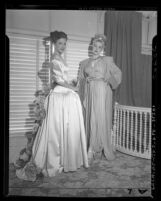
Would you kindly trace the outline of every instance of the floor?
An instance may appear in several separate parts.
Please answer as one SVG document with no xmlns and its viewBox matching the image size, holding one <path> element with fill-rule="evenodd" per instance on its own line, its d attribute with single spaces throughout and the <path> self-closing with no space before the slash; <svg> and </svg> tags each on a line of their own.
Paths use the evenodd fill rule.
<svg viewBox="0 0 161 201">
<path fill-rule="evenodd" d="M 87 169 L 83 168 L 78 169 L 76 172 L 62 173 L 53 178 L 49 178 L 39 177 L 36 182 L 23 181 L 17 178 L 15 174 L 15 169 L 13 164 L 10 164 L 9 173 L 9 196 L 15 195 L 55 197 L 139 197 L 151 197 L 151 160 L 144 159 L 124 154 L 117 151 L 115 160 L 110 162 L 104 159 L 96 159 L 92 162 L 91 166 Z"/>
</svg>

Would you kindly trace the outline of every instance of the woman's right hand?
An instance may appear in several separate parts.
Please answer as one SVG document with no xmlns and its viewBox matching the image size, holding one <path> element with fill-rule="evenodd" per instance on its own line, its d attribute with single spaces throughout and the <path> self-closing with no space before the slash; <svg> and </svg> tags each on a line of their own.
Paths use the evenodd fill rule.
<svg viewBox="0 0 161 201">
<path fill-rule="evenodd" d="M 71 89 L 76 92 L 78 92 L 78 87 L 75 87 L 71 85 L 70 88 Z"/>
<path fill-rule="evenodd" d="M 73 87 L 73 90 L 76 92 L 78 92 L 79 88 L 78 90 L 78 87 Z"/>
</svg>

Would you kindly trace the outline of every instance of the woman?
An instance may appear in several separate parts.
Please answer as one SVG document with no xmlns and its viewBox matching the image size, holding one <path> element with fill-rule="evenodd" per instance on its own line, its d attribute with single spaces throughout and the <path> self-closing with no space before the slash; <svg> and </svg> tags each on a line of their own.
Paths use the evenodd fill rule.
<svg viewBox="0 0 161 201">
<path fill-rule="evenodd" d="M 52 77 L 56 85 L 50 92 L 45 101 L 44 106 L 46 110 L 46 116 L 43 122 L 41 127 L 39 129 L 34 142 L 32 150 L 32 157 L 30 161 L 23 169 L 17 170 L 16 174 L 19 178 L 27 180 L 35 181 L 37 174 L 42 173 L 46 176 L 52 177 L 61 172 L 75 171 L 83 165 L 88 168 L 88 162 L 86 140 L 82 110 L 81 103 L 78 94 L 74 91 L 77 91 L 77 88 L 71 85 L 68 80 L 68 68 L 62 56 L 63 53 L 66 47 L 67 35 L 63 32 L 56 31 L 51 33 L 51 40 L 54 45 L 54 54 L 52 58 L 52 65 L 51 67 Z"/>
<path fill-rule="evenodd" d="M 117 88 L 121 81 L 121 72 L 119 68 L 115 65 L 112 57 L 108 56 L 100 56 L 104 49 L 106 40 L 105 36 L 101 35 L 97 35 L 93 38 L 92 47 L 93 45 L 92 52 L 92 57 L 80 62 L 80 69 L 78 79 L 79 92 L 85 111 L 85 126 L 87 138 L 88 150 L 88 157 L 90 161 L 94 156 L 99 155 L 103 152 L 106 158 L 106 159 L 110 160 L 115 159 L 111 142 L 112 115 L 112 94 L 113 90 Z"/>
</svg>

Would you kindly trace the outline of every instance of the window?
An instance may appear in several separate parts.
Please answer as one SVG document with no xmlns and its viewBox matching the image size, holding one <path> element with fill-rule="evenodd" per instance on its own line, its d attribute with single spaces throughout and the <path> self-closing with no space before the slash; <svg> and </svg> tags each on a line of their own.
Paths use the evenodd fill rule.
<svg viewBox="0 0 161 201">
<path fill-rule="evenodd" d="M 9 77 L 10 75 L 9 82 L 10 91 L 9 112 L 10 118 L 9 123 L 9 127 L 10 135 L 21 135 L 28 131 L 32 130 L 33 123 L 34 121 L 32 107 L 32 103 L 35 97 L 34 95 L 36 91 L 42 88 L 42 79 L 38 78 L 38 73 L 42 67 L 42 65 L 47 65 L 47 61 L 49 61 L 49 48 L 44 49 L 43 40 L 34 37 L 17 34 L 8 34 L 10 42 L 10 62 Z M 41 72 L 41 77 L 46 77 L 47 71 Z"/>
<path fill-rule="evenodd" d="M 89 44 L 88 42 L 84 42 L 76 41 L 69 40 L 67 44 L 67 47 L 65 56 L 67 63 L 69 67 L 69 79 L 72 80 L 77 80 L 78 71 L 79 69 L 79 65 L 80 61 L 84 60 L 84 59 L 88 58 L 88 48 Z"/>
</svg>

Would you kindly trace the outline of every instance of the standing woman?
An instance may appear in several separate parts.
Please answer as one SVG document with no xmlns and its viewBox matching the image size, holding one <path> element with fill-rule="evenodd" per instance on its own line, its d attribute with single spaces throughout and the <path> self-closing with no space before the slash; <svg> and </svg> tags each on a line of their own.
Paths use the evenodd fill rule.
<svg viewBox="0 0 161 201">
<path fill-rule="evenodd" d="M 66 48 L 67 36 L 64 32 L 55 31 L 51 33 L 51 41 L 54 46 L 54 54 L 52 58 L 52 64 L 51 69 L 53 81 L 57 84 L 54 88 L 55 89 L 51 89 L 49 94 L 46 98 L 44 106 L 46 111 L 46 116 L 42 124 L 37 133 L 33 146 L 32 151 L 32 155 L 31 160 L 27 163 L 25 167 L 16 171 L 17 176 L 21 179 L 35 181 L 37 176 L 37 174 L 41 173 L 45 176 L 52 177 L 61 172 L 75 171 L 83 165 L 84 167 L 88 167 L 88 162 L 86 140 L 85 132 L 84 123 L 81 104 L 79 96 L 75 91 L 77 91 L 77 88 L 71 85 L 68 80 L 68 69 L 67 65 L 62 57 L 62 54 Z"/>
<path fill-rule="evenodd" d="M 104 35 L 99 34 L 93 38 L 92 47 L 92 57 L 87 59 L 80 62 L 80 69 L 78 77 L 78 84 L 80 97 L 84 107 L 85 111 L 85 126 L 87 138 L 88 150 L 88 159 L 90 160 L 97 154 L 102 154 L 103 152 L 107 160 L 112 160 L 115 158 L 111 142 L 112 115 L 112 96 L 113 90 L 117 88 L 121 81 L 121 72 L 119 68 L 115 64 L 112 57 L 108 56 L 101 56 L 101 54 L 104 50 L 106 39 Z"/>
</svg>

